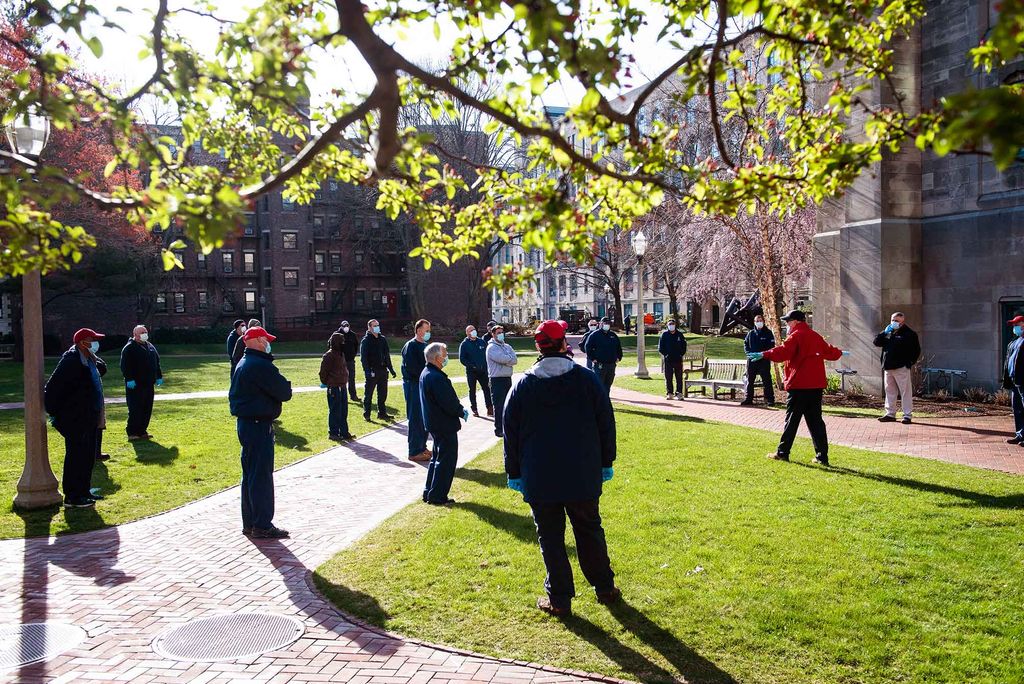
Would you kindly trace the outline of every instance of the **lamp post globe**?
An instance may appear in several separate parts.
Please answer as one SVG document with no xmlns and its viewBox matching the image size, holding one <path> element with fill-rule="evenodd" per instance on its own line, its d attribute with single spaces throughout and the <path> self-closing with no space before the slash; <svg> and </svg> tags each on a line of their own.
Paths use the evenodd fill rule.
<svg viewBox="0 0 1024 684">
<path fill-rule="evenodd" d="M 35 109 L 30 109 L 10 123 L 5 128 L 4 133 L 9 146 L 15 154 L 34 160 L 40 156 L 49 139 L 50 133 L 50 122 L 48 117 L 40 114 Z"/>
<path fill-rule="evenodd" d="M 644 379 L 650 378 L 646 365 L 645 354 L 645 314 L 643 304 L 643 260 L 647 245 L 647 239 L 642 230 L 638 230 L 633 236 L 631 242 L 637 258 L 636 283 L 637 298 L 636 303 L 636 320 L 638 361 L 635 376 Z"/>
</svg>

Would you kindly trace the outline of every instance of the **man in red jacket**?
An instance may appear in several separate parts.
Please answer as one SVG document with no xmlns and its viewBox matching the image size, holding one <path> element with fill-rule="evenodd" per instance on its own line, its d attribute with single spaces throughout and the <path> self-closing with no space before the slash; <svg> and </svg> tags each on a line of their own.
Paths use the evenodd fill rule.
<svg viewBox="0 0 1024 684">
<path fill-rule="evenodd" d="M 807 325 L 804 312 L 794 309 L 781 319 L 788 325 L 788 334 L 783 344 L 763 352 L 752 352 L 747 354 L 748 360 L 757 362 L 763 358 L 775 362 L 784 362 L 784 387 L 788 394 L 785 426 L 776 452 L 768 457 L 778 460 L 787 461 L 801 418 L 805 420 L 809 429 L 816 454 L 814 463 L 829 466 L 826 426 L 822 418 L 822 403 L 823 391 L 826 386 L 825 360 L 835 361 L 847 353 L 829 344 Z"/>
</svg>

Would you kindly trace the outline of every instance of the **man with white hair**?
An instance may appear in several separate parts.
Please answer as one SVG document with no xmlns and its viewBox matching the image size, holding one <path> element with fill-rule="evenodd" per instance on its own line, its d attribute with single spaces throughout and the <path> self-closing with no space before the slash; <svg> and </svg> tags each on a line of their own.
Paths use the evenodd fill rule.
<svg viewBox="0 0 1024 684">
<path fill-rule="evenodd" d="M 154 386 L 161 386 L 163 382 L 159 353 L 153 344 L 149 342 L 148 329 L 143 325 L 138 325 L 133 329 L 132 338 L 121 351 L 120 368 L 125 380 L 128 415 L 126 430 L 129 442 L 152 438 L 148 429 L 152 414 L 155 393 Z"/>
<path fill-rule="evenodd" d="M 462 405 L 446 373 L 442 369 L 448 364 L 448 352 L 446 344 L 435 342 L 427 345 L 424 351 L 426 364 L 419 378 L 418 387 L 424 426 L 433 439 L 432 456 L 428 466 L 426 482 L 422 498 L 427 504 L 449 506 L 456 503 L 449 495 L 458 459 L 458 431 L 462 428 L 459 420 L 468 421 L 469 413 Z"/>
</svg>

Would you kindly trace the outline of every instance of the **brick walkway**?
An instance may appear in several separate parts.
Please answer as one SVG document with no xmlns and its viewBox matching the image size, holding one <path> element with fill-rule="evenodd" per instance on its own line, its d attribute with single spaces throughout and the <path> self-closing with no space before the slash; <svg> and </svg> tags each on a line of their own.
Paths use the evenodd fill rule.
<svg viewBox="0 0 1024 684">
<path fill-rule="evenodd" d="M 388 637 L 350 624 L 306 585 L 309 571 L 421 495 L 425 469 L 404 459 L 406 440 L 400 427 L 376 432 L 350 446 L 339 447 L 279 471 L 276 476 L 277 514 L 274 521 L 292 532 L 292 539 L 251 541 L 240 534 L 237 487 L 159 516 L 110 529 L 46 539 L 0 541 L 0 625 L 48 620 L 69 622 L 85 629 L 89 637 L 79 648 L 47 662 L 0 674 L 0 681 L 37 682 L 123 681 L 144 684 L 151 682 L 347 682 L 351 684 L 443 684 L 447 682 L 569 682 L 583 679 L 525 664 L 506 663 Z M 305 623 L 305 635 L 287 649 L 239 661 L 212 663 L 174 662 L 154 654 L 149 643 L 166 628 L 196 618 L 246 610 L 295 615 Z M 462 463 L 496 442 L 491 421 L 473 418 L 460 434 Z"/>
<path fill-rule="evenodd" d="M 1024 448 L 1004 442 L 1013 432 L 1012 417 L 995 416 L 954 418 L 915 418 L 913 425 L 907 426 L 898 423 L 880 423 L 871 417 L 857 418 L 825 415 L 830 443 L 892 453 L 902 454 L 1024 475 Z M 684 401 L 668 400 L 661 397 L 636 391 L 613 387 L 612 399 L 632 405 L 667 411 L 701 419 L 766 430 L 780 434 L 784 420 L 784 413 L 757 406 L 743 407 L 733 401 L 690 398 Z M 801 459 L 800 452 L 806 452 L 807 461 L 814 456 L 809 447 L 796 446 L 794 456 Z M 809 438 L 806 426 L 802 424 L 798 435 Z"/>
</svg>

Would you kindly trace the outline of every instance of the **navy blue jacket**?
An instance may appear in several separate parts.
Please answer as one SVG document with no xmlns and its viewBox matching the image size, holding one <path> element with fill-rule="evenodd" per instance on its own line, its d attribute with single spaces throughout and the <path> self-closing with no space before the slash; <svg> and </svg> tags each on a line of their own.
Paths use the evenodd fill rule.
<svg viewBox="0 0 1024 684">
<path fill-rule="evenodd" d="M 93 381 L 89 367 L 82 362 L 81 354 L 75 345 L 62 355 L 57 365 L 44 387 L 44 407 L 47 414 L 54 417 L 54 427 L 61 433 L 74 432 L 87 427 L 97 427 L 102 409 L 103 396 L 101 388 L 97 389 Z M 96 368 L 101 377 L 107 372 L 106 364 L 100 359 L 96 359 Z"/>
<path fill-rule="evenodd" d="M 464 409 L 447 375 L 433 364 L 427 364 L 419 377 L 419 390 L 421 407 L 425 429 L 431 434 L 440 435 L 454 434 L 460 430 Z"/>
<path fill-rule="evenodd" d="M 362 367 L 368 378 L 369 371 L 377 371 L 385 369 L 394 374 L 388 342 L 383 334 L 375 336 L 368 331 L 361 340 L 359 352 Z"/>
<path fill-rule="evenodd" d="M 776 346 L 775 338 L 773 332 L 766 326 L 759 330 L 755 328 L 750 330 L 744 339 L 744 351 L 747 353 L 762 352 L 772 349 Z"/>
<path fill-rule="evenodd" d="M 227 337 L 226 348 L 228 358 L 232 360 L 235 345 L 240 336 L 234 328 Z"/>
<path fill-rule="evenodd" d="M 611 467 L 616 456 L 616 431 L 613 411 L 607 391 L 595 373 L 562 357 L 543 357 L 512 389 L 506 401 L 503 417 L 505 468 L 509 478 L 521 478 L 525 489 L 524 498 L 527 503 L 557 503 L 587 501 L 599 498 L 602 491 L 602 467 Z M 556 375 L 544 372 L 548 366 L 568 370 Z"/>
<path fill-rule="evenodd" d="M 462 365 L 468 369 L 472 369 L 487 374 L 486 350 L 487 343 L 479 337 L 474 340 L 467 336 L 460 345 L 459 350 L 459 359 Z"/>
<path fill-rule="evenodd" d="M 584 351 L 591 360 L 604 364 L 614 364 L 621 360 L 623 355 L 620 341 L 616 333 L 599 329 L 588 335 L 585 344 Z"/>
<path fill-rule="evenodd" d="M 402 362 L 401 367 L 402 378 L 404 382 L 414 384 L 418 382 L 426 365 L 425 354 L 427 343 L 418 341 L 415 337 L 406 342 L 401 351 Z"/>
<path fill-rule="evenodd" d="M 1018 387 L 1024 386 L 1024 353 L 1021 353 L 1024 346 L 1024 337 L 1017 337 L 1007 346 L 1006 363 L 1004 367 L 1003 382 L 1004 387 L 1009 388 L 1015 385 Z"/>
<path fill-rule="evenodd" d="M 230 414 L 237 417 L 271 420 L 280 416 L 283 402 L 291 399 L 292 395 L 291 383 L 280 372 L 273 363 L 273 355 L 247 347 L 231 378 L 229 394 Z"/>
<path fill-rule="evenodd" d="M 159 353 L 153 345 L 147 342 L 140 344 L 131 339 L 121 351 L 120 362 L 120 368 L 126 382 L 133 380 L 139 385 L 153 385 L 157 379 L 162 378 Z"/>
<path fill-rule="evenodd" d="M 587 342 L 590 335 L 596 331 L 588 330 L 583 336 L 580 342 L 579 348 L 584 351 L 588 360 L 592 360 L 592 356 L 587 350 Z"/>
<path fill-rule="evenodd" d="M 676 363 L 682 361 L 685 355 L 687 346 L 684 334 L 678 330 L 672 331 L 664 330 L 659 339 L 658 351 L 664 358 L 667 362 Z"/>
</svg>

